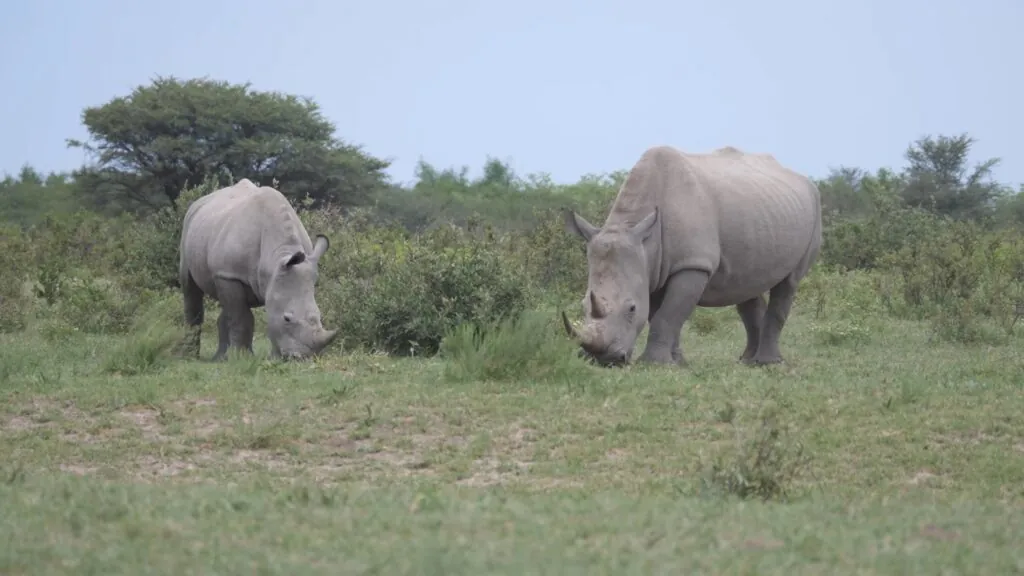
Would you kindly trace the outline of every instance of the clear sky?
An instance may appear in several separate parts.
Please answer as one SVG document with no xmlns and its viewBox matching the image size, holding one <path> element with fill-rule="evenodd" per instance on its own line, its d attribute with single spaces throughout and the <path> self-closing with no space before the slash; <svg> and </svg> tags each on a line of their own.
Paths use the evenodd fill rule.
<svg viewBox="0 0 1024 576">
<path fill-rule="evenodd" d="M 733 0 L 718 2 L 677 0 L 428 0 L 184 0 L 147 2 L 136 0 L 25 0 L 5 5 L 0 23 L 0 77 L 4 82 L 0 110 L 0 172 L 14 173 L 27 162 L 44 171 L 69 169 L 83 162 L 82 151 L 64 147 L 67 137 L 82 138 L 81 109 L 102 103 L 158 76 L 209 77 L 314 97 L 338 129 L 338 136 L 394 163 L 390 171 L 397 181 L 409 182 L 420 156 L 437 167 L 469 165 L 476 175 L 488 154 L 508 161 L 519 174 L 544 171 L 560 182 L 574 180 L 583 174 L 629 168 L 646 147 L 663 143 L 698 152 L 726 145 L 775 154 L 779 160 L 814 176 L 824 176 L 830 166 L 901 167 L 906 146 L 921 135 L 968 132 L 977 139 L 972 160 L 1003 157 L 995 175 L 1006 183 L 1024 183 L 1024 121 L 1020 112 L 1024 63 L 1024 3 L 1020 0 L 859 0 Z"/>
</svg>

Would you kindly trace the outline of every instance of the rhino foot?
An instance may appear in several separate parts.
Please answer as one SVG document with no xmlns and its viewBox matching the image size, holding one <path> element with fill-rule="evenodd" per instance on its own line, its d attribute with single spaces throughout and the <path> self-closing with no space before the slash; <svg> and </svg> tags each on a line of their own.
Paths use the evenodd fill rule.
<svg viewBox="0 0 1024 576">
<path fill-rule="evenodd" d="M 678 351 L 654 352 L 645 351 L 638 360 L 639 363 L 644 363 L 658 365 L 672 365 L 685 366 L 687 363 L 681 352 L 677 350 Z"/>
<path fill-rule="evenodd" d="M 755 366 L 757 367 L 783 363 L 784 359 L 779 355 L 770 357 L 768 356 L 757 356 L 744 358 L 739 359 L 742 363 L 748 366 Z"/>
</svg>

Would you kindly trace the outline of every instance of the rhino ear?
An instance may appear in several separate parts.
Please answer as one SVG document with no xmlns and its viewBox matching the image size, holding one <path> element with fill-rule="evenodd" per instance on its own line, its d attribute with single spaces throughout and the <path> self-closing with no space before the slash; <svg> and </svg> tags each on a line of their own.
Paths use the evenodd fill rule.
<svg viewBox="0 0 1024 576">
<path fill-rule="evenodd" d="M 659 212 L 657 206 L 653 211 L 643 219 L 631 228 L 631 232 L 638 237 L 641 241 L 645 241 L 652 233 L 659 216 Z"/>
<path fill-rule="evenodd" d="M 600 230 L 588 222 L 583 218 L 570 209 L 564 209 L 563 213 L 565 228 L 568 233 L 578 235 L 588 242 Z"/>
<path fill-rule="evenodd" d="M 330 244 L 328 237 L 322 234 L 318 234 L 314 243 L 312 253 L 309 258 L 313 261 L 318 261 L 328 248 L 329 248 Z"/>
<path fill-rule="evenodd" d="M 306 260 L 307 257 L 304 251 L 300 250 L 292 254 L 283 264 L 283 268 L 287 269 L 292 267 Z"/>
</svg>

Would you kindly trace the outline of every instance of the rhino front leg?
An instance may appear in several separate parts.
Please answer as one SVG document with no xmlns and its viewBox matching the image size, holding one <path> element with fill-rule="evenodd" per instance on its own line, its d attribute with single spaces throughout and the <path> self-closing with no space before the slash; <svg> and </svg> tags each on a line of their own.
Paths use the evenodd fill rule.
<svg viewBox="0 0 1024 576">
<path fill-rule="evenodd" d="M 225 280 L 217 280 L 217 287 L 218 298 L 221 304 L 222 311 L 218 321 L 218 331 L 219 339 L 218 348 L 213 360 L 219 360 L 225 358 L 229 348 L 236 348 L 253 353 L 252 347 L 254 327 L 254 317 L 248 304 L 244 286 L 235 281 Z"/>
<path fill-rule="evenodd" d="M 766 308 L 766 303 L 762 295 L 758 295 L 757 297 L 741 303 L 736 308 L 744 325 L 747 339 L 745 348 L 740 358 L 740 361 L 747 361 L 753 358 L 758 351 L 761 333 L 764 321 L 764 317 Z"/>
<path fill-rule="evenodd" d="M 770 297 L 764 314 L 762 326 L 756 353 L 746 363 L 756 365 L 761 365 L 781 363 L 783 359 L 780 352 L 779 343 L 780 335 L 786 321 L 796 294 L 796 281 L 793 276 L 789 276 L 770 290 Z"/>
<path fill-rule="evenodd" d="M 643 362 L 684 365 L 686 362 L 680 346 L 680 333 L 685 322 L 692 314 L 704 291 L 709 277 L 706 272 L 694 270 L 683 270 L 670 277 L 664 289 L 664 293 L 657 311 L 652 314 L 646 347 L 639 360 Z"/>
</svg>

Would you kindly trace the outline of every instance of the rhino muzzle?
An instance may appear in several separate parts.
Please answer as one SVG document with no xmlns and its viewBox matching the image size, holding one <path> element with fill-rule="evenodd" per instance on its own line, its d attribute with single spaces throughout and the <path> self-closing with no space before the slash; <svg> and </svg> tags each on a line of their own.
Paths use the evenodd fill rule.
<svg viewBox="0 0 1024 576">
<path fill-rule="evenodd" d="M 312 343 L 299 349 L 293 349 L 281 352 L 281 357 L 290 360 L 301 360 L 320 353 L 335 340 L 339 332 L 338 330 L 322 330 L 312 339 Z"/>
<path fill-rule="evenodd" d="M 628 363 L 628 354 L 624 352 L 605 350 L 599 350 L 590 343 L 588 338 L 582 335 L 572 324 L 563 310 L 561 314 L 563 325 L 569 337 L 579 342 L 580 348 L 579 355 L 591 362 L 602 366 L 609 367 L 622 366 Z"/>
</svg>

